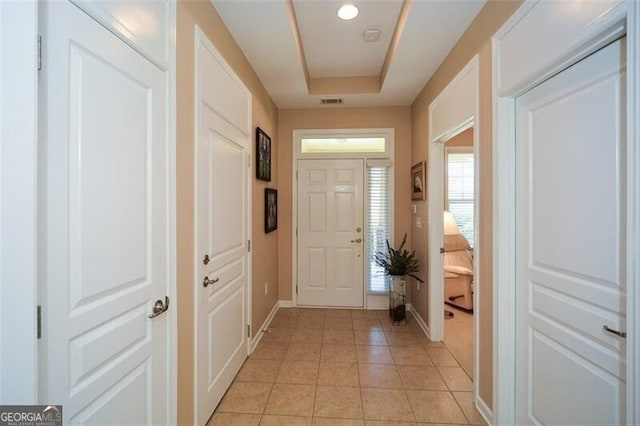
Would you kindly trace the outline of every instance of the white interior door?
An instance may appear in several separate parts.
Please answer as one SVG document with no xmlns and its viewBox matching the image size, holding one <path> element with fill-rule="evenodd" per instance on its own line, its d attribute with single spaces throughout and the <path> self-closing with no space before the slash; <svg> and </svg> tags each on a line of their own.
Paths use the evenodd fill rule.
<svg viewBox="0 0 640 426">
<path fill-rule="evenodd" d="M 41 401 L 64 405 L 64 423 L 99 424 L 163 424 L 168 422 L 167 411 L 171 405 L 167 390 L 168 360 L 168 320 L 171 310 L 149 319 L 156 301 L 164 308 L 169 276 L 168 167 L 166 74 L 79 9 L 66 2 L 41 2 L 40 18 L 43 41 L 43 67 L 40 75 L 41 99 L 41 269 L 41 299 L 43 306 L 43 335 L 40 377 Z"/>
<path fill-rule="evenodd" d="M 518 240 L 516 261 L 517 283 L 516 411 L 518 424 L 625 424 L 625 339 L 604 330 L 603 325 L 615 330 L 625 330 L 626 279 L 625 274 L 626 219 L 625 120 L 625 43 L 622 39 L 593 54 L 517 99 L 518 170 L 517 212 Z"/>
<path fill-rule="evenodd" d="M 363 249 L 364 245 L 363 224 L 363 159 L 323 159 L 321 160 L 298 160 L 298 169 L 298 300 L 298 305 L 323 306 L 363 307 Z"/>
<path fill-rule="evenodd" d="M 198 32 L 196 40 L 197 57 L 196 62 L 197 135 L 196 148 L 197 186 L 196 214 L 197 218 L 196 241 L 197 246 L 196 319 L 197 336 L 196 343 L 197 424 L 205 424 L 248 355 L 247 335 L 248 283 L 248 216 L 249 206 L 248 193 L 250 133 L 249 128 L 250 95 L 202 34 Z"/>
</svg>

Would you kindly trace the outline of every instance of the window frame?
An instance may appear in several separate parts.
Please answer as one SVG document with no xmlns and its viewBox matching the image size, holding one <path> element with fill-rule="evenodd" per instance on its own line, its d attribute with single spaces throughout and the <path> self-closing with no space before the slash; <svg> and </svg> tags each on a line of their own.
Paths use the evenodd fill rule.
<svg viewBox="0 0 640 426">
<path fill-rule="evenodd" d="M 393 175 L 394 172 L 392 160 L 382 160 L 365 160 L 365 182 L 364 195 L 365 207 L 364 218 L 365 222 L 364 227 L 365 231 L 368 232 L 369 226 L 369 219 L 371 211 L 370 207 L 369 188 L 370 190 L 369 170 L 373 168 L 388 168 L 389 198 L 389 234 L 388 232 L 389 241 L 394 242 L 394 200 Z M 375 291 L 370 287 L 369 282 L 371 277 L 370 272 L 370 261 L 368 256 L 370 247 L 366 246 L 364 251 L 365 259 L 365 272 L 364 276 L 365 280 L 365 286 L 364 290 L 366 295 L 388 295 L 389 289 L 387 284 L 384 291 Z M 364 235 L 364 241 L 369 242 L 369 236 L 368 233 Z M 388 161 L 390 164 L 384 164 L 383 161 Z"/>
<path fill-rule="evenodd" d="M 444 146 L 444 206 L 445 210 L 450 210 L 449 205 L 449 173 L 448 169 L 449 159 L 449 154 L 455 153 L 462 154 L 469 154 L 472 156 L 474 163 L 474 183 L 473 181 L 474 191 L 472 205 L 473 221 L 472 219 L 474 237 L 469 241 L 473 250 L 476 244 L 475 238 L 477 231 L 475 226 L 476 224 L 476 208 L 475 204 L 479 201 L 477 197 L 475 179 L 476 179 L 475 168 L 477 167 L 475 155 L 473 146 Z"/>
</svg>

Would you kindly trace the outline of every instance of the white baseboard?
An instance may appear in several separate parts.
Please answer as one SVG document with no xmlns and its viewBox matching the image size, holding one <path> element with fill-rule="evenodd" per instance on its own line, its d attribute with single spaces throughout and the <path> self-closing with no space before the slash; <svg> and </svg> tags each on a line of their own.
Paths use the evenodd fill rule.
<svg viewBox="0 0 640 426">
<path fill-rule="evenodd" d="M 254 331 L 254 335 L 252 339 L 251 346 L 250 355 L 257 346 L 263 335 L 263 331 L 267 329 L 270 323 L 278 310 L 280 306 L 280 302 L 277 301 L 274 305 L 271 311 L 263 323 L 258 330 Z"/>
<path fill-rule="evenodd" d="M 489 425 L 493 425 L 493 414 L 491 409 L 487 405 L 483 399 L 478 395 L 476 395 L 475 402 L 476 407 L 478 411 L 487 423 Z"/>
<path fill-rule="evenodd" d="M 381 310 L 388 309 L 389 305 L 389 297 L 387 293 L 383 294 L 365 294 L 365 309 L 370 310 Z"/>
<path fill-rule="evenodd" d="M 418 312 L 411 307 L 410 311 L 416 320 L 416 321 L 425 334 L 428 339 L 430 339 L 430 330 L 427 324 L 426 323 L 418 313 Z M 411 306 L 408 303 L 407 307 Z"/>
<path fill-rule="evenodd" d="M 278 303 L 280 308 L 291 308 L 296 306 L 292 300 L 280 300 Z"/>
</svg>

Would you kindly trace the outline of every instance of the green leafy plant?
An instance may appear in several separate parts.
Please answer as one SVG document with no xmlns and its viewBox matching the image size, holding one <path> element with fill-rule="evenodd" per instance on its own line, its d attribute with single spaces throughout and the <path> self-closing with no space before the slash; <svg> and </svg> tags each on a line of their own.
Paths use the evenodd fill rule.
<svg viewBox="0 0 640 426">
<path fill-rule="evenodd" d="M 388 240 L 386 241 L 387 251 L 377 251 L 374 255 L 374 260 L 378 266 L 382 267 L 387 275 L 398 276 L 408 275 L 420 281 L 423 281 L 413 273 L 419 272 L 419 261 L 415 256 L 415 250 L 411 252 L 403 248 L 406 242 L 407 235 L 405 232 L 401 245 L 396 249 L 391 247 Z"/>
</svg>

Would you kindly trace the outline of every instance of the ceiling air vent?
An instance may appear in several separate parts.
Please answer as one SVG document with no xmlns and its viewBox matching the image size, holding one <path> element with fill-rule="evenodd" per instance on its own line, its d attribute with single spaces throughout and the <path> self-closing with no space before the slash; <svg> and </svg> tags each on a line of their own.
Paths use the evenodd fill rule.
<svg viewBox="0 0 640 426">
<path fill-rule="evenodd" d="M 343 99 L 339 98 L 329 98 L 327 99 L 322 99 L 322 104 L 341 104 L 343 103 Z"/>
</svg>

